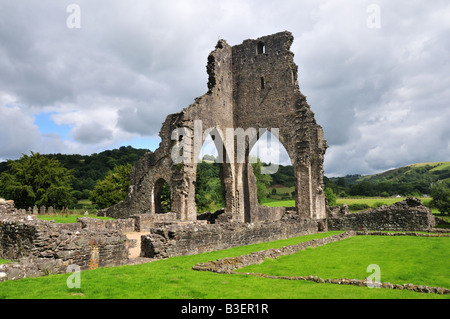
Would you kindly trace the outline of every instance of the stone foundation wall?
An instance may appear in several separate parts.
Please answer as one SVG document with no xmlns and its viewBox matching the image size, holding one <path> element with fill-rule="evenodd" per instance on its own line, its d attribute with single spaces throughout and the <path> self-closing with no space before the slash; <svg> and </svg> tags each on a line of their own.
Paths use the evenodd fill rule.
<svg viewBox="0 0 450 319">
<path fill-rule="evenodd" d="M 450 235 L 414 233 L 358 232 L 348 232 L 319 239 L 316 239 L 298 244 L 279 248 L 255 252 L 250 254 L 227 258 L 197 264 L 191 269 L 199 271 L 206 271 L 220 273 L 256 276 L 262 278 L 266 278 L 286 280 L 304 280 L 319 283 L 327 283 L 343 285 L 366 286 L 391 289 L 406 290 L 422 293 L 450 294 L 450 289 L 439 287 L 434 287 L 410 284 L 392 284 L 388 282 L 376 282 L 369 279 L 360 280 L 356 279 L 340 278 L 326 279 L 316 276 L 277 276 L 260 273 L 248 273 L 238 272 L 238 269 L 255 264 L 259 264 L 263 262 L 268 258 L 274 259 L 283 256 L 289 255 L 308 248 L 321 246 L 358 235 L 407 236 L 440 237 L 447 237 Z"/>
<path fill-rule="evenodd" d="M 260 251 L 249 254 L 212 261 L 197 264 L 191 269 L 199 271 L 207 271 L 221 273 L 230 273 L 240 268 L 255 264 L 259 264 L 263 262 L 268 258 L 275 259 L 281 256 L 290 255 L 306 248 L 311 248 L 321 246 L 355 236 L 357 232 L 347 232 L 341 234 L 329 236 L 324 238 L 316 239 L 294 245 Z"/>
<path fill-rule="evenodd" d="M 133 218 L 113 220 L 103 220 L 92 218 L 78 218 L 76 222 L 80 223 L 83 229 L 98 230 L 115 230 L 123 232 L 131 232 L 135 231 L 135 221 Z"/>
<path fill-rule="evenodd" d="M 197 224 L 177 225 L 170 225 L 151 229 L 150 235 L 145 235 L 141 237 L 141 256 L 152 258 L 166 258 L 174 256 L 195 254 L 217 250 L 269 241 L 289 238 L 318 232 L 318 222 L 310 219 L 302 219 L 298 216 L 294 214 L 287 214 L 278 221 L 250 224 L 234 223 L 212 224 L 201 225 Z"/>
<path fill-rule="evenodd" d="M 45 260 L 55 262 L 62 265 L 76 264 L 83 270 L 95 267 L 113 266 L 125 264 L 128 260 L 129 245 L 126 236 L 122 233 L 122 229 L 134 229 L 134 220 L 126 221 L 98 221 L 88 218 L 82 218 L 79 222 L 71 224 L 60 224 L 49 221 L 39 220 L 36 216 L 24 214 L 14 208 L 14 202 L 0 202 L 0 259 L 6 259 L 14 261 L 23 260 L 24 258 L 36 260 Z M 13 269 L 28 269 L 26 261 L 24 267 L 15 262 Z M 45 262 L 41 261 L 39 265 Z"/>
<path fill-rule="evenodd" d="M 91 261 L 91 253 L 94 248 L 98 249 L 99 254 L 98 267 L 107 266 L 118 265 L 122 264 L 128 260 L 128 249 L 126 236 L 122 232 L 114 230 L 84 229 L 69 229 L 74 227 L 67 227 L 67 225 L 39 220 L 34 217 L 25 215 L 10 215 L 6 218 L 0 216 L 0 259 L 17 260 L 24 257 L 29 257 L 59 259 L 63 261 L 67 261 L 71 264 L 76 264 L 83 269 L 88 269 Z"/>
<path fill-rule="evenodd" d="M 327 223 L 329 230 L 353 230 L 358 231 L 362 230 L 391 231 L 427 231 L 434 227 L 435 221 L 430 209 L 422 204 L 419 199 L 409 198 L 405 200 L 389 206 L 384 206 L 366 211 L 344 215 L 343 217 L 333 218 L 328 218 Z"/>
<path fill-rule="evenodd" d="M 144 214 L 132 215 L 131 218 L 133 218 L 135 226 L 135 231 L 138 232 L 150 232 L 150 229 L 155 226 L 155 224 L 166 222 L 174 221 L 177 218 L 176 213 L 166 213 L 162 214 Z"/>
<path fill-rule="evenodd" d="M 15 212 L 14 201 L 11 200 L 7 201 L 3 201 L 5 200 L 1 201 L 0 202 L 0 214 L 7 214 Z"/>
</svg>

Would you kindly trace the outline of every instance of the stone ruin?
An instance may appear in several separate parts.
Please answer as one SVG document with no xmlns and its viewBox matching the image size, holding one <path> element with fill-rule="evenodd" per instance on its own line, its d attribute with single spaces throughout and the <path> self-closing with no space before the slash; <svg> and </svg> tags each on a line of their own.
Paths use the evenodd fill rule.
<svg viewBox="0 0 450 319">
<path fill-rule="evenodd" d="M 430 210 L 412 198 L 401 204 L 378 208 L 370 212 L 351 214 L 343 207 L 327 207 L 323 190 L 323 160 L 327 146 L 322 129 L 316 122 L 304 95 L 300 92 L 297 80 L 298 67 L 294 63 L 290 48 L 294 37 L 287 31 L 253 40 L 246 40 L 241 45 L 231 46 L 223 40 L 219 40 L 214 51 L 208 56 L 207 71 L 209 76 L 207 93 L 179 113 L 169 115 L 163 124 L 160 132 L 161 142 L 158 149 L 145 155 L 132 169 L 129 193 L 125 200 L 98 213 L 117 219 L 112 221 L 102 221 L 82 217 L 77 223 L 66 225 L 37 219 L 37 207 L 27 211 L 15 209 L 12 201 L 0 201 L 0 259 L 9 259 L 16 262 L 0 265 L 0 281 L 56 273 L 64 273 L 69 265 L 76 264 L 82 269 L 130 264 L 130 249 L 140 245 L 140 257 L 134 259 L 161 258 L 199 253 L 268 241 L 288 238 L 330 230 L 375 230 L 430 231 L 436 222 Z M 250 151 L 265 130 L 278 131 L 279 140 L 285 148 L 292 162 L 295 176 L 295 207 L 266 207 L 258 204 L 256 182 L 249 157 Z M 218 211 L 198 215 L 195 202 L 195 179 L 199 149 L 180 148 L 180 145 L 203 145 L 208 134 L 212 135 L 222 160 L 220 164 L 220 174 L 226 207 Z M 171 212 L 163 213 L 161 207 L 161 192 L 165 181 L 171 188 Z M 241 142 L 242 150 L 226 141 L 236 141 L 236 129 L 249 133 L 253 127 L 257 135 L 248 134 Z M 143 233 L 139 240 L 130 239 L 126 234 L 132 232 Z M 176 155 L 182 154 L 183 162 L 174 161 L 174 149 Z M 185 132 L 178 136 L 173 132 Z M 200 129 L 196 124 L 201 121 Z"/>
<path fill-rule="evenodd" d="M 250 151 L 264 132 L 277 130 L 279 141 L 285 148 L 291 160 L 295 174 L 295 197 L 296 207 L 289 209 L 304 218 L 321 219 L 326 218 L 326 206 L 323 188 L 323 161 L 327 146 L 322 129 L 317 123 L 304 95 L 300 91 L 297 79 L 298 68 L 294 61 L 294 55 L 290 50 L 293 39 L 292 33 L 286 31 L 252 40 L 245 40 L 241 45 L 231 46 L 224 40 L 220 40 L 207 58 L 208 92 L 195 100 L 193 104 L 178 113 L 168 115 L 160 131 L 161 143 L 156 151 L 147 153 L 135 166 L 131 175 L 131 184 L 128 196 L 124 201 L 104 211 L 104 215 L 119 218 L 125 218 L 135 214 L 161 214 L 161 192 L 163 184 L 167 182 L 171 190 L 171 210 L 176 214 L 176 221 L 197 221 L 197 212 L 195 198 L 195 188 L 197 161 L 200 149 L 208 135 L 212 135 L 219 154 L 221 179 L 225 202 L 223 213 L 226 220 L 244 223 L 260 222 L 279 219 L 279 210 L 260 206 L 257 199 L 256 181 L 249 158 Z M 173 155 L 181 145 L 193 145 L 193 150 L 182 148 L 184 162 L 174 162 Z M 236 131 L 248 133 L 242 140 L 236 142 Z M 174 132 L 184 132 L 183 136 L 174 136 Z M 257 134 L 251 134 L 254 129 Z"/>
</svg>

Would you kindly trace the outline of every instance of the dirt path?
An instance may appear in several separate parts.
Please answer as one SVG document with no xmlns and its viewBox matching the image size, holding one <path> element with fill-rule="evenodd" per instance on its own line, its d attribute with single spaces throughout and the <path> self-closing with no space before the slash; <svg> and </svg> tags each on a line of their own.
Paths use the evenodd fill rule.
<svg viewBox="0 0 450 319">
<path fill-rule="evenodd" d="M 130 259 L 140 257 L 141 243 L 141 236 L 149 233 L 147 232 L 132 232 L 130 233 L 125 233 L 128 239 L 135 239 L 137 242 L 137 244 L 135 248 L 130 248 L 129 251 L 129 257 Z"/>
</svg>

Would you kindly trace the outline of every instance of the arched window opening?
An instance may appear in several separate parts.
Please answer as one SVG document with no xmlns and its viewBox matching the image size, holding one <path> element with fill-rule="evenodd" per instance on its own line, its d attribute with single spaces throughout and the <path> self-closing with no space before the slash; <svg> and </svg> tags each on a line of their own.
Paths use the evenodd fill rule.
<svg viewBox="0 0 450 319">
<path fill-rule="evenodd" d="M 266 48 L 264 43 L 262 42 L 258 42 L 257 47 L 257 54 L 260 55 L 258 54 L 262 54 L 266 53 Z"/>
<path fill-rule="evenodd" d="M 217 149 L 216 144 L 220 139 L 216 135 L 213 139 L 209 134 L 202 147 L 197 165 L 195 188 L 195 200 L 197 207 L 197 213 L 209 212 L 213 212 L 224 207 L 225 206 L 223 181 L 221 177 L 221 170 L 223 169 L 222 165 L 227 165 L 218 160 L 220 154 Z"/>
<path fill-rule="evenodd" d="M 163 213 L 167 213 L 171 211 L 171 190 L 170 186 L 165 180 L 161 178 L 155 184 L 155 190 L 154 194 L 155 198 L 155 213 L 159 214 Z"/>
<path fill-rule="evenodd" d="M 253 146 L 250 151 L 250 159 L 257 182 L 257 190 L 258 200 L 260 204 L 267 205 L 273 207 L 295 207 L 295 177 L 292 162 L 285 148 L 275 135 L 268 130 L 260 136 L 258 140 Z"/>
</svg>

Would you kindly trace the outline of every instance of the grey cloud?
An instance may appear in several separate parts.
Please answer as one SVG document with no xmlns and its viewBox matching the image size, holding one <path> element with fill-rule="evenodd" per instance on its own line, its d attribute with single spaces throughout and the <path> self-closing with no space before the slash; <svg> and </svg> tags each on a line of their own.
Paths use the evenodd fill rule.
<svg viewBox="0 0 450 319">
<path fill-rule="evenodd" d="M 179 111 L 207 91 L 206 58 L 218 39 L 224 37 L 232 46 L 248 39 L 285 30 L 292 31 L 295 39 L 292 49 L 299 68 L 299 84 L 324 132 L 330 148 L 326 154 L 326 174 L 371 173 L 388 167 L 426 160 L 448 160 L 450 156 L 448 137 L 450 86 L 450 27 L 448 19 L 450 8 L 445 0 L 428 4 L 418 1 L 377 1 L 381 9 L 381 28 L 376 30 L 366 28 L 367 8 L 371 1 L 297 1 L 163 1 L 137 1 L 131 4 L 119 1 L 77 1 L 81 8 L 81 29 L 71 30 L 66 27 L 66 7 L 71 1 L 41 1 L 0 2 L 0 93 L 14 97 L 24 119 L 15 139 L 21 142 L 14 147 L 6 130 L 0 129 L 0 141 L 9 151 L 0 151 L 0 158 L 32 148 L 45 149 L 44 144 L 56 150 L 88 152 L 95 146 L 108 147 L 127 137 L 157 135 L 166 115 Z M 62 141 L 56 136 L 43 136 L 33 124 L 33 115 L 45 110 L 54 112 L 59 124 L 71 125 L 73 141 Z M 85 116 L 71 116 L 74 111 Z"/>
<path fill-rule="evenodd" d="M 100 143 L 105 140 L 109 140 L 113 138 L 113 131 L 104 127 L 97 122 L 93 122 L 89 123 L 83 124 L 75 129 L 72 134 L 75 140 L 81 143 L 91 144 Z"/>
<path fill-rule="evenodd" d="M 5 107 L 0 105 L 1 122 L 0 129 L 0 160 L 15 159 L 23 153 L 27 153 L 34 147 L 35 137 L 38 133 L 38 128 L 34 124 L 33 118 L 26 114 L 20 108 L 15 106 L 11 107 Z"/>
</svg>

